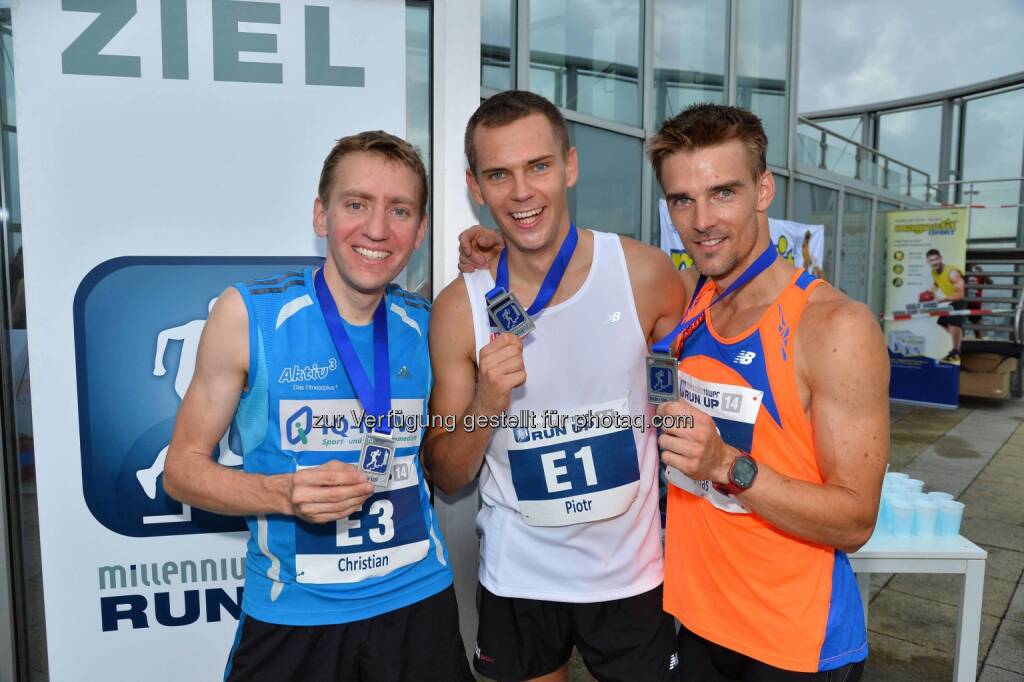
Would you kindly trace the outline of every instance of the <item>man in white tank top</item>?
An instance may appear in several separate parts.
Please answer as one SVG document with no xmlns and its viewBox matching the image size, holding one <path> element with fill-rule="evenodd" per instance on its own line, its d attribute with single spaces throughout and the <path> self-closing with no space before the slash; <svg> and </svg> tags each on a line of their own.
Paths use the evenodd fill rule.
<svg viewBox="0 0 1024 682">
<path fill-rule="evenodd" d="M 672 620 L 661 610 L 662 552 L 658 503 L 658 451 L 645 382 L 647 343 L 673 329 L 683 306 L 683 287 L 669 259 L 657 249 L 617 235 L 576 229 L 567 208 L 567 190 L 577 182 L 577 159 L 560 112 L 547 100 L 531 93 L 510 90 L 486 100 L 469 121 L 466 135 L 467 181 L 474 200 L 490 209 L 507 244 L 501 262 L 453 281 L 435 300 L 429 340 L 435 379 L 430 413 L 458 416 L 456 430 L 432 429 L 424 442 L 424 461 L 432 479 L 444 492 L 453 493 L 480 475 L 480 621 L 474 665 L 482 675 L 501 680 L 566 680 L 566 662 L 574 645 L 597 680 L 676 680 L 678 662 Z M 528 310 L 536 329 L 523 338 L 491 328 L 487 301 L 497 293 L 497 285 L 510 291 Z"/>
</svg>

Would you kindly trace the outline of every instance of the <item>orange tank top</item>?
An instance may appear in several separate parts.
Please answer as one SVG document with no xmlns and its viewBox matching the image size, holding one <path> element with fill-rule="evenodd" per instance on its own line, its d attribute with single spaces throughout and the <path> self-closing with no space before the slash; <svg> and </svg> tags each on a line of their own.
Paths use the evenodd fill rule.
<svg viewBox="0 0 1024 682">
<path fill-rule="evenodd" d="M 664 588 L 665 610 L 676 616 L 685 627 L 703 638 L 773 666 L 791 671 L 812 672 L 834 669 L 867 657 L 867 640 L 860 597 L 849 562 L 842 551 L 789 536 L 745 508 L 737 499 L 719 493 L 705 481 L 694 481 L 670 469 Z M 801 269 L 754 326 L 729 339 L 716 334 L 709 319 L 685 341 L 678 364 L 681 396 L 713 417 L 726 443 L 750 453 L 756 462 L 788 477 L 820 484 L 823 480 L 818 468 L 811 424 L 799 398 L 793 350 L 799 320 L 813 289 L 825 283 Z M 696 293 L 693 310 L 706 309 L 717 292 L 710 281 Z"/>
</svg>

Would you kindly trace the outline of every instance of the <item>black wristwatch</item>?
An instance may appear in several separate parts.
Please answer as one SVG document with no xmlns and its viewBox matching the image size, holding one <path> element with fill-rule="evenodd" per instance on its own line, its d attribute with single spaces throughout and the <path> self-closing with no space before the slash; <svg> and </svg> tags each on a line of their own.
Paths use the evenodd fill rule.
<svg viewBox="0 0 1024 682">
<path fill-rule="evenodd" d="M 713 484 L 714 488 L 723 494 L 732 495 L 748 490 L 753 484 L 757 476 L 758 470 L 757 463 L 747 452 L 740 450 L 741 455 L 733 462 L 728 474 L 729 482 L 725 484 Z"/>
</svg>

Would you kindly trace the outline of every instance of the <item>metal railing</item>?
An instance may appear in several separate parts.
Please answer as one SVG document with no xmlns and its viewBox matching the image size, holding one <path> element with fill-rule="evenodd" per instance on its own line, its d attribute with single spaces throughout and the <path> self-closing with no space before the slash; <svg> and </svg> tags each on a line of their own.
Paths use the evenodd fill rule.
<svg viewBox="0 0 1024 682">
<path fill-rule="evenodd" d="M 914 196 L 913 191 L 915 187 L 927 188 L 931 186 L 931 175 L 920 169 L 878 151 L 865 146 L 859 142 L 836 133 L 821 125 L 802 117 L 798 121 L 798 139 L 801 135 L 817 144 L 812 153 L 806 154 L 807 160 L 823 170 L 834 172 L 907 196 Z M 848 149 L 853 149 L 853 173 L 848 172 L 842 163 Z M 830 164 L 830 153 L 834 149 L 840 156 L 837 162 Z M 829 144 L 831 139 L 841 143 L 840 148 Z M 813 136 L 799 131 L 809 128 L 813 130 Z M 915 177 L 920 177 L 924 182 L 915 183 Z"/>
</svg>

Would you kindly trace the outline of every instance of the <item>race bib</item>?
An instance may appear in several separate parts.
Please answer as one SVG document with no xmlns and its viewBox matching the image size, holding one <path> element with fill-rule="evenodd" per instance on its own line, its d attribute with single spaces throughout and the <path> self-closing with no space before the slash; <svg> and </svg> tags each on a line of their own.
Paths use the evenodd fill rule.
<svg viewBox="0 0 1024 682">
<path fill-rule="evenodd" d="M 755 423 L 758 415 L 763 395 L 762 391 L 740 386 L 702 381 L 680 371 L 679 376 L 680 397 L 713 418 L 715 425 L 725 443 L 748 452 L 751 448 Z M 720 510 L 730 513 L 750 513 L 749 509 L 733 496 L 723 494 L 714 488 L 710 481 L 693 479 L 672 466 L 666 466 L 666 477 L 669 483 L 691 494 L 703 498 Z"/>
<path fill-rule="evenodd" d="M 429 548 L 428 533 L 420 500 L 420 479 L 414 454 L 395 458 L 388 486 L 369 497 L 359 511 L 334 523 L 314 524 L 295 519 L 295 565 L 297 582 L 319 584 L 351 583 L 385 575 L 399 568 L 419 561 L 425 557 Z"/>
<path fill-rule="evenodd" d="M 534 429 L 524 428 L 507 429 L 508 456 L 513 484 L 520 512 L 527 524 L 535 526 L 561 526 L 600 520 L 617 516 L 626 511 L 637 497 L 639 486 L 639 461 L 626 398 L 559 414 L 554 424 L 543 424 Z"/>
</svg>

